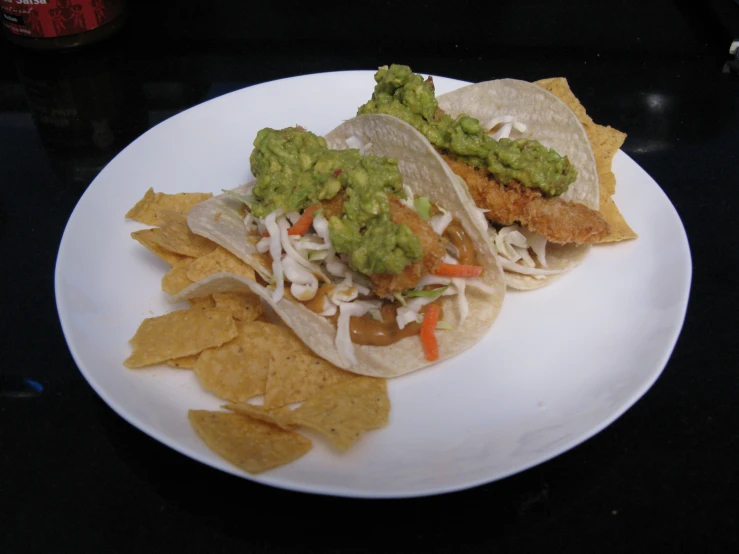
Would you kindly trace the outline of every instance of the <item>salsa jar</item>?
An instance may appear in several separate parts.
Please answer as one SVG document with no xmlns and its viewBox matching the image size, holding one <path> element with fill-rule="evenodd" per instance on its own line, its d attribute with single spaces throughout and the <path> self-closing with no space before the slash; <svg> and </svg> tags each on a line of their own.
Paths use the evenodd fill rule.
<svg viewBox="0 0 739 554">
<path fill-rule="evenodd" d="M 6 36 L 10 41 L 27 48 L 51 50 L 73 48 L 97 42 L 106 38 L 118 31 L 123 24 L 126 13 L 125 0 L 0 0 L 0 17 Z"/>
</svg>

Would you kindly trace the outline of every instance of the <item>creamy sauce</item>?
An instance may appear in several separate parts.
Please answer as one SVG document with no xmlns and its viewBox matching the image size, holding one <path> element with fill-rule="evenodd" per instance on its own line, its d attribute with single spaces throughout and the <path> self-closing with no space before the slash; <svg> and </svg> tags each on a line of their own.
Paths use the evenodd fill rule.
<svg viewBox="0 0 739 554">
<path fill-rule="evenodd" d="M 455 219 L 446 229 L 443 236 L 449 240 L 454 245 L 458 252 L 458 260 L 461 265 L 478 265 L 475 247 L 474 243 L 467 234 L 458 220 Z"/>
<path fill-rule="evenodd" d="M 326 302 L 329 302 L 328 296 L 336 287 L 332 285 L 324 285 L 319 287 L 314 298 L 303 303 L 303 305 L 315 313 L 321 314 L 326 306 Z"/>
<path fill-rule="evenodd" d="M 350 319 L 351 341 L 356 344 L 376 346 L 387 346 L 396 343 L 404 338 L 420 334 L 421 324 L 413 322 L 405 326 L 403 330 L 399 329 L 396 321 L 397 309 L 395 305 L 391 304 L 386 304 L 381 310 L 383 321 L 374 320 L 369 314 L 359 318 L 354 317 Z"/>
<path fill-rule="evenodd" d="M 387 304 L 380 309 L 382 321 L 377 320 L 368 315 L 350 318 L 350 325 L 351 339 L 354 344 L 374 346 L 387 346 L 395 343 L 405 338 L 420 334 L 421 324 L 414 322 L 407 325 L 401 330 L 396 323 L 397 308 L 396 304 Z M 302 304 L 315 313 L 323 312 L 325 299 L 334 287 L 330 286 L 322 286 L 318 290 L 315 298 Z M 325 318 L 334 325 L 338 324 L 338 313 L 333 316 Z M 425 313 L 426 306 L 420 312 Z"/>
</svg>

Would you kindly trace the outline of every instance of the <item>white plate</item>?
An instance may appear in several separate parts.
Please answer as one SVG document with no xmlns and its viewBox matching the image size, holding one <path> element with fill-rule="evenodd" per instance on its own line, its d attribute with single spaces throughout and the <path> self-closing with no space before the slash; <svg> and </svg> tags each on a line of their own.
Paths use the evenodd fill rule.
<svg viewBox="0 0 739 554">
<path fill-rule="evenodd" d="M 389 427 L 366 434 L 350 452 L 338 455 L 317 437 L 312 452 L 293 464 L 255 476 L 244 473 L 209 451 L 188 425 L 187 409 L 217 409 L 222 402 L 200 388 L 192 372 L 162 367 L 132 371 L 121 366 L 129 351 L 128 342 L 143 319 L 172 310 L 159 286 L 166 266 L 128 236 L 142 226 L 123 218 L 148 187 L 165 192 L 213 191 L 234 187 L 250 179 L 249 157 L 257 130 L 267 126 L 279 128 L 300 124 L 317 133 L 325 133 L 353 114 L 369 98 L 374 84 L 371 71 L 310 75 L 261 84 L 211 100 L 163 122 L 132 143 L 101 172 L 82 197 L 69 220 L 59 250 L 55 278 L 57 306 L 65 337 L 77 365 L 94 390 L 121 416 L 146 433 L 187 456 L 237 476 L 288 489 L 357 497 L 410 497 L 452 491 L 500 479 L 550 459 L 601 431 L 640 398 L 662 372 L 678 337 L 687 307 L 692 263 L 687 240 L 679 215 L 656 183 L 622 151 L 613 160 L 619 188 L 615 198 L 626 219 L 641 236 L 635 241 L 595 248 L 580 267 L 547 288 L 525 293 L 509 293 L 494 327 L 478 345 L 458 357 L 389 382 L 392 409 Z M 467 83 L 443 78 L 434 78 L 439 94 Z"/>
</svg>

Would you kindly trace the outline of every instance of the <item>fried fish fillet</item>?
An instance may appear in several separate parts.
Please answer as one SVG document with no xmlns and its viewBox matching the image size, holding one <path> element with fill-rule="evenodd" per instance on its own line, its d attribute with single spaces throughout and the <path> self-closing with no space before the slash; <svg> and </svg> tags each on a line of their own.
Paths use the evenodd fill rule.
<svg viewBox="0 0 739 554">
<path fill-rule="evenodd" d="M 609 234 L 609 225 L 600 213 L 581 204 L 566 201 L 556 197 L 545 197 L 539 190 L 526 187 L 515 181 L 504 186 L 485 170 L 475 169 L 442 153 L 442 156 L 451 169 L 465 181 L 477 206 L 490 211 L 485 214 L 490 220 L 502 225 L 520 224 L 551 242 L 562 244 L 589 244 L 596 243 Z"/>
<path fill-rule="evenodd" d="M 377 274 L 368 276 L 373 285 L 373 290 L 379 297 L 388 297 L 413 287 L 417 284 L 424 275 L 431 273 L 437 268 L 446 252 L 446 248 L 442 237 L 435 233 L 432 227 L 413 210 L 406 207 L 394 196 L 390 196 L 390 220 L 397 225 L 406 224 L 419 239 L 423 252 L 423 259 L 408 265 L 400 274 Z M 343 194 L 339 194 L 329 201 L 323 203 L 324 214 L 327 219 L 332 216 L 341 214 L 345 198 Z"/>
</svg>

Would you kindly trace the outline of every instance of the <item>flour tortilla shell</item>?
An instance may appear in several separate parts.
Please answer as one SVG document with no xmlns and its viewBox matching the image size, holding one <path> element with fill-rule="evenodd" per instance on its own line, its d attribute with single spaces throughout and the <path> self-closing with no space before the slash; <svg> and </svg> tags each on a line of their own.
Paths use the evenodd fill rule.
<svg viewBox="0 0 739 554">
<path fill-rule="evenodd" d="M 346 148 L 346 139 L 353 136 L 365 143 L 372 143 L 371 153 L 397 158 L 404 181 L 417 196 L 426 196 L 455 215 L 475 243 L 478 260 L 484 268 L 482 280 L 494 292 L 487 294 L 468 288 L 469 315 L 460 326 L 456 297 L 442 297 L 443 319 L 452 324 L 453 330 L 437 331 L 440 360 L 456 355 L 477 343 L 489 329 L 500 311 L 505 291 L 502 271 L 487 238 L 486 224 L 477 211 L 467 189 L 459 185 L 448 167 L 420 133 L 401 120 L 386 115 L 368 115 L 345 122 L 326 137 L 331 148 Z M 409 373 L 428 365 L 419 337 L 409 337 L 389 346 L 353 345 L 358 364 L 352 365 L 341 356 L 335 344 L 336 329 L 330 322 L 288 296 L 274 303 L 270 290 L 256 282 L 230 274 L 219 273 L 198 282 L 173 297 L 173 301 L 227 291 L 253 291 L 317 354 L 337 366 L 359 374 L 387 378 Z M 199 205 L 190 212 L 188 222 L 192 230 L 221 245 L 254 267 L 268 281 L 272 271 L 247 238 L 238 201 L 222 194 Z"/>
<path fill-rule="evenodd" d="M 577 179 L 560 198 L 564 200 L 583 204 L 594 210 L 599 210 L 599 196 L 598 175 L 595 159 L 585 129 L 573 111 L 561 100 L 551 93 L 538 86 L 528 82 L 514 79 L 500 79 L 466 86 L 438 97 L 439 107 L 453 117 L 464 114 L 477 118 L 483 126 L 497 116 L 509 115 L 528 126 L 522 137 L 536 140 L 546 147 L 555 149 L 561 156 L 567 156 L 578 171 Z"/>
<path fill-rule="evenodd" d="M 439 107 L 453 117 L 464 114 L 477 118 L 484 125 L 497 116 L 509 115 L 528 126 L 522 137 L 533 139 L 567 157 L 579 171 L 577 179 L 560 198 L 564 200 L 583 204 L 594 210 L 599 210 L 599 184 L 596 163 L 586 131 L 576 114 L 559 98 L 540 87 L 528 82 L 512 79 L 500 79 L 466 86 L 438 97 Z M 528 275 L 505 271 L 505 281 L 508 286 L 521 290 L 532 290 L 549 284 L 580 263 L 590 249 L 590 245 L 557 245 L 549 243 L 547 247 L 548 269 L 563 269 L 563 274 L 544 276 L 538 279 Z"/>
</svg>

